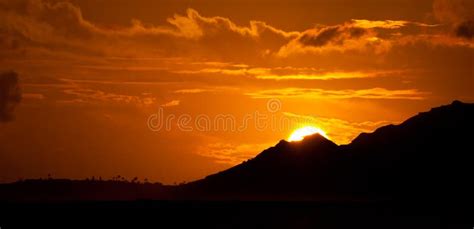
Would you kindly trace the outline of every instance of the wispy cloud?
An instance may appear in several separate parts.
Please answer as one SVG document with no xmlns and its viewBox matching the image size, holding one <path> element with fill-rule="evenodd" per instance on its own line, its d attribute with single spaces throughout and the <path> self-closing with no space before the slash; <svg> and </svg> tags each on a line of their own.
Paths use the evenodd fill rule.
<svg viewBox="0 0 474 229">
<path fill-rule="evenodd" d="M 37 93 L 23 93 L 22 96 L 23 99 L 29 99 L 38 100 L 42 100 L 46 98 L 43 94 Z"/>
<path fill-rule="evenodd" d="M 197 10 L 187 9 L 185 15 L 177 14 L 167 19 L 166 24 L 156 25 L 145 24 L 138 20 L 134 19 L 129 27 L 110 27 L 98 25 L 84 18 L 80 8 L 68 1 L 22 0 L 22 4 L 16 4 L 10 1 L 0 5 L 0 27 L 5 41 L 14 40 L 14 43 L 5 43 L 5 47 L 13 51 L 20 46 L 24 48 L 30 46 L 29 51 L 33 51 L 33 47 L 40 47 L 44 49 L 54 48 L 56 53 L 62 51 L 85 55 L 101 55 L 105 54 L 116 57 L 140 55 L 146 55 L 152 58 L 157 57 L 154 47 L 158 47 L 164 52 L 182 52 L 191 53 L 196 50 L 185 50 L 192 45 L 206 49 L 221 44 L 223 49 L 225 40 L 243 38 L 243 42 L 249 44 L 256 44 L 260 38 L 264 36 L 273 40 L 279 40 L 282 44 L 300 34 L 296 31 L 285 31 L 274 27 L 262 21 L 250 21 L 249 26 L 240 26 L 227 18 L 218 16 L 210 17 L 201 16 Z M 148 70 L 147 66 L 138 70 Z M 213 37 L 213 42 L 206 40 Z"/>
<path fill-rule="evenodd" d="M 309 73 L 294 74 L 272 75 L 257 75 L 256 78 L 259 79 L 285 80 L 323 80 L 346 79 L 351 79 L 370 78 L 382 76 L 387 75 L 394 73 L 395 72 L 382 71 L 380 72 L 331 72 Z"/>
<path fill-rule="evenodd" d="M 254 75 L 265 74 L 269 73 L 271 69 L 267 68 L 202 68 L 204 69 L 190 70 L 180 70 L 174 71 L 175 73 L 188 74 L 198 74 L 213 73 L 217 73 L 231 75 Z"/>
<path fill-rule="evenodd" d="M 344 52 L 350 50 L 358 50 L 360 51 L 371 50 L 377 53 L 385 52 L 391 48 L 391 44 L 389 40 L 381 39 L 378 35 L 372 28 L 379 28 L 376 26 L 384 26 L 383 22 L 362 21 L 364 22 L 363 27 L 357 26 L 357 23 L 351 22 L 339 25 L 331 26 L 322 26 L 302 32 L 300 36 L 294 39 L 284 46 L 279 49 L 277 56 L 281 57 L 285 57 L 296 54 L 315 53 L 320 53 L 330 51 L 335 51 Z M 362 23 L 360 19 L 358 23 Z"/>
<path fill-rule="evenodd" d="M 253 77 L 257 79 L 272 80 L 323 80 L 346 79 L 352 79 L 369 78 L 385 76 L 402 73 L 403 71 L 351 71 L 330 71 L 313 68 L 282 67 L 266 68 L 251 68 L 253 67 L 237 68 L 232 67 L 230 68 L 223 67 L 221 68 L 207 68 L 191 70 L 182 70 L 174 71 L 175 73 L 188 74 L 218 74 Z"/>
<path fill-rule="evenodd" d="M 222 163 L 226 164 L 235 165 L 254 157 L 259 153 L 268 147 L 272 146 L 272 143 L 264 144 L 238 144 L 240 145 L 221 143 L 214 143 L 204 146 L 200 147 L 196 153 L 202 156 L 212 158 L 218 163 Z"/>
<path fill-rule="evenodd" d="M 192 88 L 190 89 L 182 89 L 174 91 L 174 93 L 181 94 L 195 94 L 199 93 L 210 92 L 215 91 L 211 89 L 195 88 Z"/>
<path fill-rule="evenodd" d="M 194 88 L 186 88 L 175 90 L 174 93 L 179 94 L 189 94 L 208 93 L 224 92 L 235 91 L 240 91 L 241 89 L 234 87 L 224 87 L 218 86 L 220 87 L 212 87 Z"/>
<path fill-rule="evenodd" d="M 171 107 L 180 105 L 180 100 L 172 100 L 172 101 L 165 103 L 160 106 L 164 107 Z"/>
<path fill-rule="evenodd" d="M 436 26 L 418 22 L 399 20 L 378 20 L 356 19 L 335 25 L 319 25 L 314 28 L 298 31 L 289 31 L 275 27 L 266 22 L 252 20 L 246 25 L 239 25 L 230 19 L 222 16 L 203 16 L 196 10 L 190 8 L 183 14 L 176 14 L 160 24 L 146 24 L 138 20 L 133 20 L 130 26 L 103 26 L 86 19 L 78 6 L 68 1 L 21 0 L 22 4 L 14 4 L 13 0 L 0 5 L 0 26 L 3 39 L 2 48 L 14 52 L 21 50 L 44 56 L 50 49 L 55 51 L 50 55 L 79 56 L 93 56 L 122 58 L 135 57 L 139 58 L 145 56 L 149 59 L 169 57 L 171 53 L 178 58 L 187 56 L 208 57 L 213 54 L 220 57 L 219 53 L 233 53 L 223 58 L 242 60 L 244 56 L 254 58 L 269 58 L 278 57 L 282 58 L 303 53 L 312 53 L 317 54 L 328 51 L 347 51 L 354 50 L 384 53 L 394 45 L 404 45 L 396 41 L 402 36 L 426 35 L 424 31 L 402 29 L 407 26 L 424 27 Z M 457 7 L 459 1 L 437 0 L 434 6 L 435 15 L 443 22 L 453 24 L 454 34 L 462 38 L 472 38 L 472 20 L 468 10 Z M 146 71 L 159 69 L 161 67 L 139 66 L 124 66 L 122 70 Z M 400 36 L 382 36 L 379 30 L 390 30 L 390 34 L 397 34 Z M 432 32 L 437 35 L 445 34 L 443 30 Z M 201 62 L 216 63 L 212 58 Z M 229 40 L 233 41 L 231 46 L 227 45 Z"/>
<path fill-rule="evenodd" d="M 75 97 L 71 99 L 60 100 L 59 102 L 64 103 L 83 103 L 96 104 L 100 103 L 113 105 L 114 104 L 126 104 L 142 106 L 148 106 L 156 103 L 156 98 L 147 96 L 142 96 L 126 95 L 107 92 L 99 90 L 78 87 L 76 88 L 66 89 L 62 91 L 67 95 L 71 95 Z"/>
<path fill-rule="evenodd" d="M 206 35 L 206 30 L 211 29 L 221 29 L 233 32 L 244 36 L 259 37 L 263 31 L 267 30 L 273 33 L 280 35 L 284 37 L 290 37 L 297 36 L 299 32 L 287 32 L 268 25 L 264 22 L 258 21 L 250 21 L 250 27 L 239 26 L 227 18 L 217 16 L 215 17 L 204 17 L 199 14 L 196 10 L 192 9 L 188 9 L 186 16 L 175 14 L 173 18 L 169 18 L 168 21 L 171 24 L 175 26 L 182 36 L 192 38 L 198 38 Z"/>
<path fill-rule="evenodd" d="M 375 88 L 359 90 L 330 90 L 307 88 L 284 88 L 280 89 L 264 90 L 254 92 L 246 93 L 253 98 L 296 98 L 319 99 L 351 99 L 355 98 L 366 99 L 394 99 L 417 100 L 424 99 L 427 95 L 427 93 L 419 91 L 415 89 L 395 90 L 390 90 L 383 88 Z"/>
<path fill-rule="evenodd" d="M 375 21 L 360 19 L 354 19 L 351 21 L 353 24 L 353 26 L 365 29 L 377 28 L 392 29 L 398 29 L 405 26 L 410 23 L 409 21 L 397 20 L 391 20 Z"/>
<path fill-rule="evenodd" d="M 474 2 L 470 0 L 435 0 L 433 4 L 433 10 L 435 17 L 443 23 L 447 23 L 451 27 L 451 31 L 454 36 L 470 40 L 474 37 Z"/>
</svg>

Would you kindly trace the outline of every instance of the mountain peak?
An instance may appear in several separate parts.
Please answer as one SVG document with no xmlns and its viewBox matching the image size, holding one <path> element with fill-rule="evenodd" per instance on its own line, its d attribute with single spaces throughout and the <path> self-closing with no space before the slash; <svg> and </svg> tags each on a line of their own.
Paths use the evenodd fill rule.
<svg viewBox="0 0 474 229">
<path fill-rule="evenodd" d="M 466 103 L 462 103 L 464 102 L 458 100 L 454 100 L 451 104 L 452 105 L 462 105 Z"/>
<path fill-rule="evenodd" d="M 274 146 L 278 148 L 281 147 L 287 146 L 290 142 L 287 141 L 282 139 L 283 140 L 281 140 Z"/>
<path fill-rule="evenodd" d="M 313 142 L 317 142 L 322 143 L 320 142 L 326 143 L 330 143 L 335 144 L 330 140 L 322 135 L 318 133 L 316 133 L 314 134 L 303 137 L 305 138 L 301 141 L 298 142 L 305 144 Z M 296 143 L 298 143 L 297 141 Z"/>
<path fill-rule="evenodd" d="M 305 136 L 303 140 L 299 141 L 291 141 L 291 142 L 281 139 L 275 146 L 270 148 L 270 149 L 274 149 L 278 151 L 283 151 L 287 149 L 299 149 L 310 148 L 312 149 L 322 147 L 326 148 L 327 147 L 337 147 L 337 144 L 326 138 L 320 134 L 316 133 L 311 135 Z"/>
</svg>

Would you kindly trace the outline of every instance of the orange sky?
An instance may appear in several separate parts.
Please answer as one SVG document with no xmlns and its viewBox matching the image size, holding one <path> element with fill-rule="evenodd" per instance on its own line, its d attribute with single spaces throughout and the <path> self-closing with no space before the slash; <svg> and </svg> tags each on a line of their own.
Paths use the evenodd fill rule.
<svg viewBox="0 0 474 229">
<path fill-rule="evenodd" d="M 361 132 L 366 132 L 388 123 L 397 123 L 421 111 L 457 99 L 469 102 L 474 101 L 473 53 L 474 49 L 474 2 L 467 0 L 333 0 L 220 1 L 90 0 L 0 0 L 0 75 L 18 75 L 22 96 L 21 102 L 0 95 L 0 182 L 14 181 L 19 178 L 46 177 L 48 173 L 55 177 L 80 178 L 95 176 L 106 178 L 119 175 L 169 183 L 193 180 L 240 163 L 288 136 L 296 127 L 313 125 L 323 129 L 332 140 L 339 144 L 347 144 Z M 158 118 L 171 118 L 169 128 L 158 128 Z M 13 90 L 14 81 L 3 80 L 0 90 Z"/>
</svg>

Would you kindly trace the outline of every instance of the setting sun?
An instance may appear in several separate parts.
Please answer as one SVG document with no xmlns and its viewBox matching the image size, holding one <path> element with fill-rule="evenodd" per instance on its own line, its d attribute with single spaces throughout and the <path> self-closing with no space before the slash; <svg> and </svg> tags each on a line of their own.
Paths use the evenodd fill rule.
<svg viewBox="0 0 474 229">
<path fill-rule="evenodd" d="M 307 127 L 303 127 L 296 130 L 291 134 L 288 140 L 291 141 L 300 141 L 304 139 L 304 137 L 318 133 L 326 138 L 328 138 L 328 137 L 324 131 L 319 128 L 311 126 L 305 126 Z"/>
</svg>

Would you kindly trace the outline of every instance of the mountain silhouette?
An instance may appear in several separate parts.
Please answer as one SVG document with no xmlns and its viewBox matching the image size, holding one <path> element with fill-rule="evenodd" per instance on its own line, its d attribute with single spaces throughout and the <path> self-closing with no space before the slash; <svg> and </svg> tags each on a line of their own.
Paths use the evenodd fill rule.
<svg viewBox="0 0 474 229">
<path fill-rule="evenodd" d="M 265 150 L 255 157 L 231 168 L 190 183 L 174 186 L 120 182 L 114 181 L 29 180 L 6 184 L 0 184 L 0 200 L 14 201 L 43 200 L 47 201 L 66 200 L 134 200 L 138 199 L 207 200 L 305 200 L 328 201 L 404 200 L 454 202 L 459 201 L 472 202 L 474 190 L 471 183 L 474 172 L 474 151 L 472 146 L 474 125 L 474 104 L 455 101 L 448 105 L 434 108 L 427 112 L 422 112 L 398 125 L 390 125 L 379 128 L 372 133 L 362 133 L 349 144 L 339 146 L 318 134 L 308 136 L 298 142 L 289 142 L 282 140 L 276 145 Z"/>
<path fill-rule="evenodd" d="M 384 126 L 371 133 L 362 133 L 349 144 L 339 146 L 318 134 L 308 136 L 299 142 L 287 142 L 282 140 L 275 146 L 265 150 L 254 158 L 229 169 L 177 188 L 177 198 L 206 199 L 272 199 L 308 200 L 392 200 L 397 199 L 436 200 L 441 201 L 472 200 L 473 189 L 470 181 L 474 174 L 474 152 L 472 148 L 474 121 L 474 104 L 463 103 L 455 100 L 452 104 L 432 109 L 427 112 L 420 113 L 400 124 Z"/>
</svg>

